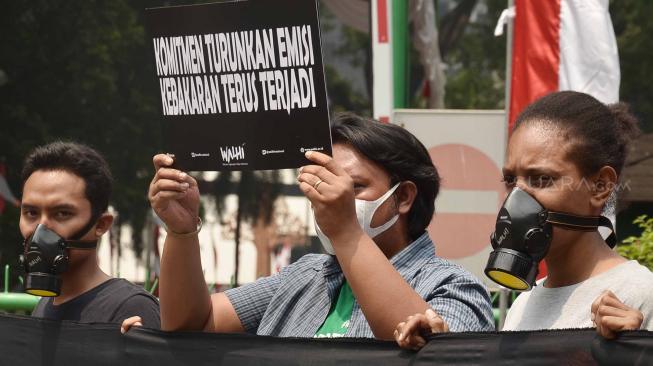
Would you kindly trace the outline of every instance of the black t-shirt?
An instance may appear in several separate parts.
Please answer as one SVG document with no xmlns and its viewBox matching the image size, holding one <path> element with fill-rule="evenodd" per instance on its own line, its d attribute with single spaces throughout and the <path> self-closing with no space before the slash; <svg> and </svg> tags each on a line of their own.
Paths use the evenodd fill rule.
<svg viewBox="0 0 653 366">
<path fill-rule="evenodd" d="M 159 305 L 157 299 L 142 288 L 124 279 L 112 278 L 90 290 L 60 305 L 53 305 L 53 297 L 41 298 L 32 313 L 33 317 L 45 318 L 55 320 L 71 320 L 86 323 L 102 322 L 107 323 L 121 323 L 125 319 L 132 316 L 140 316 L 144 327 L 158 329 L 160 328 L 160 322 Z"/>
</svg>

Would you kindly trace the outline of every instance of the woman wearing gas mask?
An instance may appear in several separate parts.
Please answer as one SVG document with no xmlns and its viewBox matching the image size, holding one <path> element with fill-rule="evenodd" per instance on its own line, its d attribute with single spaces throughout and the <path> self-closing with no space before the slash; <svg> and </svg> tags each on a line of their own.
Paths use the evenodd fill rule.
<svg viewBox="0 0 653 366">
<path fill-rule="evenodd" d="M 487 290 L 479 281 L 461 268 L 436 257 L 433 244 L 425 230 L 431 219 L 439 186 L 439 177 L 424 146 L 412 135 L 398 126 L 379 123 L 348 114 L 337 117 L 332 127 L 333 158 L 316 151 L 305 153 L 312 164 L 301 168 L 298 178 L 300 188 L 312 204 L 319 237 L 329 255 L 309 254 L 283 269 L 280 273 L 222 293 L 208 295 L 201 266 L 197 233 L 199 198 L 196 181 L 186 174 L 170 167 L 174 160 L 166 155 L 157 155 L 154 160 L 157 171 L 149 192 L 152 207 L 167 226 L 168 230 L 161 266 L 160 297 L 163 330 L 201 330 L 213 332 L 240 332 L 287 337 L 372 337 L 391 340 L 396 323 L 408 315 L 429 310 L 440 320 L 440 331 L 490 330 L 494 328 Z M 125 329 L 137 319 L 123 323 Z"/>
<path fill-rule="evenodd" d="M 566 91 L 547 95 L 527 107 L 518 118 L 508 145 L 506 161 L 503 171 L 505 184 L 510 192 L 497 217 L 496 229 L 491 239 L 494 250 L 491 254 L 485 272 L 493 280 L 506 287 L 522 291 L 508 312 L 503 330 L 528 330 L 596 327 L 597 332 L 607 338 L 614 338 L 619 331 L 637 329 L 653 330 L 653 274 L 635 261 L 628 261 L 611 249 L 617 242 L 613 232 L 605 241 L 596 228 L 603 226 L 612 229 L 610 221 L 601 214 L 615 202 L 610 200 L 616 193 L 630 140 L 638 133 L 637 122 L 624 104 L 605 105 L 585 93 Z M 422 314 L 418 314 L 409 321 L 399 325 L 397 341 L 403 347 L 411 347 L 422 329 L 428 329 L 429 320 Z M 545 260 L 548 270 L 547 277 L 535 284 L 540 260 Z"/>
</svg>

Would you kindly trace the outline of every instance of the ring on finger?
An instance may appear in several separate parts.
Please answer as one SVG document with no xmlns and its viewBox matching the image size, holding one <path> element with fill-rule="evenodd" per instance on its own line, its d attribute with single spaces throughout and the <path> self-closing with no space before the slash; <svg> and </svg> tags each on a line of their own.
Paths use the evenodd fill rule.
<svg viewBox="0 0 653 366">
<path fill-rule="evenodd" d="M 317 190 L 319 185 L 324 181 L 320 179 L 313 185 L 313 187 L 316 191 Z"/>
</svg>

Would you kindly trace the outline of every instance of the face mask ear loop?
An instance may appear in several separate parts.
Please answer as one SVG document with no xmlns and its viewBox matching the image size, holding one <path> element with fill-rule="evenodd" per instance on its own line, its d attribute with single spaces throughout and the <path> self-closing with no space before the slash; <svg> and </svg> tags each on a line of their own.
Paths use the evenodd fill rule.
<svg viewBox="0 0 653 366">
<path fill-rule="evenodd" d="M 392 194 L 394 194 L 397 189 L 401 183 L 402 182 L 398 182 L 392 187 L 383 195 L 377 199 L 373 201 L 368 201 L 374 204 L 376 206 L 372 215 L 372 217 L 376 210 L 377 209 L 382 205 Z"/>
<path fill-rule="evenodd" d="M 369 227 L 373 230 L 378 228 L 384 225 L 382 225 L 376 228 L 371 228 L 371 222 L 373 217 L 377 210 L 396 190 L 399 186 L 401 182 L 398 182 L 383 195 L 377 199 L 373 201 L 366 201 L 365 205 L 366 204 L 375 207 L 371 210 L 368 210 L 366 213 L 365 221 L 369 223 Z"/>
<path fill-rule="evenodd" d="M 399 186 L 401 182 L 398 182 L 383 195 L 377 199 L 373 201 L 356 200 L 359 202 L 363 202 L 364 205 L 369 205 L 369 207 L 373 207 L 373 209 L 366 209 L 364 213 L 364 221 L 360 223 L 366 233 L 372 238 L 377 236 L 386 230 L 393 225 L 398 220 L 399 216 L 398 214 L 396 215 L 387 222 L 377 227 L 373 228 L 371 226 L 371 222 L 374 215 L 377 210 L 396 190 Z"/>
<path fill-rule="evenodd" d="M 394 195 L 402 183 L 402 181 L 398 181 L 393 187 L 394 189 L 391 195 L 392 198 L 393 196 L 395 210 L 397 211 L 397 215 L 398 215 L 399 207 L 399 202 L 397 198 L 398 197 Z"/>
</svg>

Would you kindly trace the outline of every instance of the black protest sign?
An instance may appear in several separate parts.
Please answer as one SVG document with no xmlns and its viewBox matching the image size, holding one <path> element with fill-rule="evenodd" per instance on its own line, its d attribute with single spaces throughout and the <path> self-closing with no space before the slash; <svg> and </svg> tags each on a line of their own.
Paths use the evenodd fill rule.
<svg viewBox="0 0 653 366">
<path fill-rule="evenodd" d="M 316 0 L 246 0 L 211 4 L 147 9 L 146 14 L 156 68 L 162 108 L 163 132 L 166 152 L 174 154 L 179 168 L 193 171 L 230 170 L 249 170 L 295 168 L 307 163 L 303 153 L 313 150 L 331 154 L 331 140 L 319 32 L 317 5 Z"/>
</svg>

